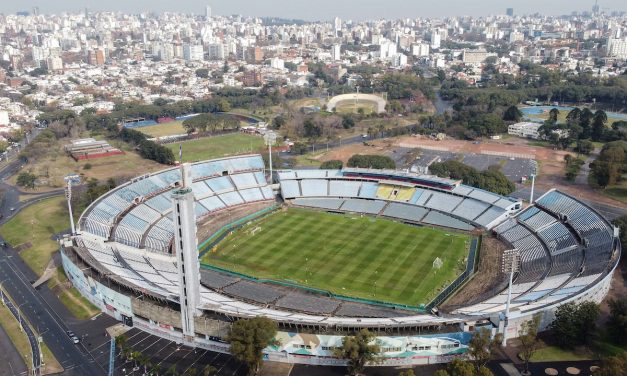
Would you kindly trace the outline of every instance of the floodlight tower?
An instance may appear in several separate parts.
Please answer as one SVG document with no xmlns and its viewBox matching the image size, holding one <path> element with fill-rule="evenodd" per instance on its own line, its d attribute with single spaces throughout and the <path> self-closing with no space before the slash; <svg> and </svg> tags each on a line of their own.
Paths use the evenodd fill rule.
<svg viewBox="0 0 627 376">
<path fill-rule="evenodd" d="M 502 266 L 502 271 L 505 273 L 510 273 L 509 277 L 508 292 L 506 304 L 505 317 L 505 322 L 503 330 L 503 336 L 502 345 L 505 346 L 507 338 L 507 330 L 509 322 L 509 318 L 512 286 L 513 278 L 514 273 L 518 272 L 520 268 L 520 254 L 518 249 L 512 249 L 510 250 L 506 250 L 503 255 Z"/>
<path fill-rule="evenodd" d="M 65 194 L 67 201 L 71 227 L 71 235 L 74 235 L 76 233 L 74 221 L 72 211 L 71 201 L 72 195 L 72 186 L 80 184 L 80 176 L 75 174 L 71 175 L 67 175 L 64 179 L 66 183 Z"/>
<path fill-rule="evenodd" d="M 272 184 L 273 179 L 273 175 L 272 154 L 272 146 L 276 141 L 277 135 L 274 131 L 270 130 L 271 131 L 267 131 L 264 135 L 264 140 L 269 149 L 268 154 L 269 152 L 269 157 L 270 177 L 270 183 Z"/>
<path fill-rule="evenodd" d="M 171 195 L 173 208 L 174 231 L 175 235 L 174 244 L 180 281 L 179 286 L 179 298 L 183 336 L 186 342 L 193 342 L 195 331 L 194 318 L 200 314 L 198 307 L 200 300 L 199 286 L 200 282 L 199 262 L 197 248 L 197 232 L 193 192 L 191 187 L 192 183 L 192 175 L 191 164 L 187 163 L 181 165 L 182 182 L 180 186 L 172 191 Z"/>
</svg>

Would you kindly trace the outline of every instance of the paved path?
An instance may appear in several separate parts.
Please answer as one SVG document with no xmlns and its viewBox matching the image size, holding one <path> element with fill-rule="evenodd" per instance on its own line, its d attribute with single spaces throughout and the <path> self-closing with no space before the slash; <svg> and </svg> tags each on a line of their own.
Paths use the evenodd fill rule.
<svg viewBox="0 0 627 376">
<path fill-rule="evenodd" d="M 0 290 L 0 300 L 2 300 L 2 304 L 7 307 L 13 316 L 19 323 L 24 333 L 26 334 L 30 344 L 31 350 L 32 367 L 36 375 L 40 375 L 41 359 L 41 354 L 37 335 L 33 331 L 24 317 L 24 313 L 19 306 L 17 307 L 14 305 L 12 299 Z"/>
<path fill-rule="evenodd" d="M 16 375 L 28 375 L 28 369 L 25 364 L 18 351 L 13 344 L 5 330 L 0 325 L 0 350 L 0 364 L 2 364 L 4 374 L 13 376 Z"/>
</svg>

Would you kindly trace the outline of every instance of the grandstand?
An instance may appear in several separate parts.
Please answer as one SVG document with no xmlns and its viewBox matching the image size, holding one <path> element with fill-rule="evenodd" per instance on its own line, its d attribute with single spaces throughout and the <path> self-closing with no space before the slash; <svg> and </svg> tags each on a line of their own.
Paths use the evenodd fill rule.
<svg viewBox="0 0 627 376">
<path fill-rule="evenodd" d="M 265 315 L 278 323 L 281 346 L 266 349 L 267 358 L 275 361 L 335 365 L 342 365 L 345 361 L 333 358 L 332 351 L 344 334 L 366 327 L 376 332 L 384 350 L 384 366 L 444 362 L 465 351 L 473 327 L 501 325 L 508 291 L 484 291 L 486 298 L 441 314 L 328 296 L 316 291 L 264 283 L 227 271 L 202 269 L 200 276 L 200 299 L 194 319 L 196 336 L 183 337 L 180 328 L 180 274 L 173 252 L 174 227 L 171 194 L 181 183 L 181 172 L 177 167 L 133 179 L 100 197 L 85 210 L 78 222 L 78 233 L 63 240 L 62 261 L 68 277 L 81 293 L 106 313 L 125 323 L 162 337 L 214 351 L 228 352 L 228 346 L 222 342 L 232 320 Z M 275 172 L 274 185 L 267 183 L 263 160 L 258 154 L 195 163 L 191 167 L 195 214 L 198 225 L 212 222 L 214 233 L 229 234 L 222 226 L 246 219 L 250 210 L 271 207 L 279 200 L 288 205 L 323 211 L 379 216 L 411 224 L 493 235 L 509 247 L 519 249 L 522 265 L 514 280 L 507 337 L 515 337 L 522 322 L 537 314 L 542 315 L 542 329 L 549 324 L 557 307 L 565 302 L 587 299 L 598 301 L 604 297 L 621 252 L 617 230 L 597 212 L 578 200 L 556 190 L 550 191 L 524 210 L 522 202 L 465 185 L 455 180 L 395 171 L 348 168 L 341 170 L 289 170 Z"/>
</svg>

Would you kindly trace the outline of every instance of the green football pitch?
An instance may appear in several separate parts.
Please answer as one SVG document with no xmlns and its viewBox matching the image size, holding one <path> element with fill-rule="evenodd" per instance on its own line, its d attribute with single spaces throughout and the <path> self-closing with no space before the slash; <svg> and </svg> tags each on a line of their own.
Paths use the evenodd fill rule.
<svg viewBox="0 0 627 376">
<path fill-rule="evenodd" d="M 203 256 L 201 262 L 221 268 L 259 278 L 290 282 L 343 295 L 413 306 L 427 303 L 456 278 L 465 269 L 471 236 L 433 228 L 412 226 L 385 219 L 346 214 L 334 214 L 304 209 L 290 208 L 251 222 L 231 234 Z M 438 268 L 433 267 L 435 258 L 440 258 L 442 265 Z"/>
</svg>

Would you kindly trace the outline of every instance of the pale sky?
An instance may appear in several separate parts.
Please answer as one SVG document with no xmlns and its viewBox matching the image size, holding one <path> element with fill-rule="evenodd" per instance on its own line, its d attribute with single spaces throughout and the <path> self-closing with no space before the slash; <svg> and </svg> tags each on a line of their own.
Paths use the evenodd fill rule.
<svg viewBox="0 0 627 376">
<path fill-rule="evenodd" d="M 549 15 L 560 15 L 569 14 L 573 11 L 590 11 L 594 3 L 593 0 L 476 0 L 209 0 L 98 0 L 22 0 L 16 1 L 0 0 L 0 13 L 10 14 L 20 10 L 29 10 L 38 5 L 42 13 L 54 13 L 83 11 L 86 6 L 91 10 L 119 11 L 128 13 L 173 11 L 186 13 L 203 14 L 205 5 L 211 5 L 214 15 L 223 15 L 240 14 L 246 16 L 269 16 L 310 20 L 330 20 L 337 16 L 345 20 L 349 19 L 356 20 L 384 18 L 389 19 L 421 17 L 440 17 L 462 15 L 478 16 L 487 15 L 504 14 L 506 8 L 513 7 L 516 14 L 524 14 L 539 13 Z M 622 11 L 627 11 L 627 0 L 603 0 L 599 3 L 602 9 Z"/>
</svg>

